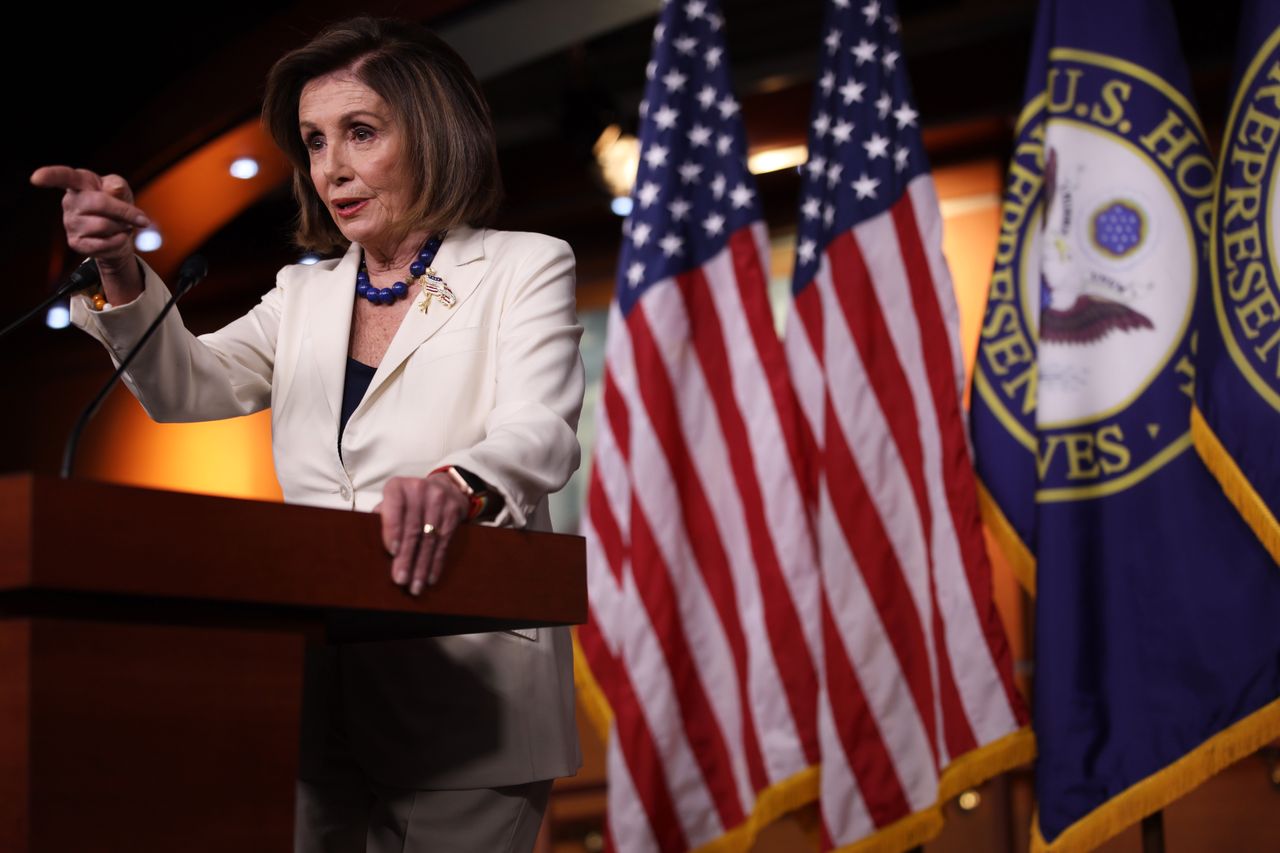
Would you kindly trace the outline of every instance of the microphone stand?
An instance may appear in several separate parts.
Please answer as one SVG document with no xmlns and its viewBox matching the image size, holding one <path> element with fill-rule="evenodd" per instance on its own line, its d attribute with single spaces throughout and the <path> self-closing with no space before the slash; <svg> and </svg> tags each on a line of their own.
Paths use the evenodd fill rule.
<svg viewBox="0 0 1280 853">
<path fill-rule="evenodd" d="M 206 276 L 208 268 L 205 259 L 199 255 L 193 255 L 184 262 L 179 272 L 179 277 L 173 293 L 159 314 L 146 329 L 136 344 L 130 349 L 113 374 L 79 416 L 65 444 L 60 475 L 64 480 L 72 476 L 75 456 L 81 435 L 88 422 L 97 412 L 112 388 L 158 328 L 166 316 L 180 298 Z"/>
<path fill-rule="evenodd" d="M 91 258 L 81 263 L 72 273 L 67 281 L 57 288 L 49 297 L 0 331 L 0 339 L 12 331 L 56 302 L 74 292 L 91 288 L 100 281 L 100 274 L 96 262 Z"/>
</svg>

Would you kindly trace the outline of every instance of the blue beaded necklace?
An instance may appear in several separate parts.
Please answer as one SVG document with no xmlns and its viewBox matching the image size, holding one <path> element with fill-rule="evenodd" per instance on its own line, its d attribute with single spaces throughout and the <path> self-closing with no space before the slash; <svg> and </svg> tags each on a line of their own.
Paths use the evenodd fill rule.
<svg viewBox="0 0 1280 853">
<path fill-rule="evenodd" d="M 431 265 L 447 233 L 441 232 L 428 238 L 419 252 L 416 260 L 411 263 L 409 282 L 398 281 L 388 288 L 377 288 L 371 284 L 362 249 L 359 270 L 356 277 L 356 294 L 374 304 L 388 305 L 408 296 L 410 287 L 415 284 L 419 286 L 424 297 L 420 307 L 426 313 L 433 295 L 447 307 L 453 304 L 453 293 Z"/>
</svg>

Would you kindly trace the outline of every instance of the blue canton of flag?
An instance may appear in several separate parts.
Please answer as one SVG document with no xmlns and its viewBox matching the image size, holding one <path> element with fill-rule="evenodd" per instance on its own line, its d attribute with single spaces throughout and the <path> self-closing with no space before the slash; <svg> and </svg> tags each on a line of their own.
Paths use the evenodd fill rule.
<svg viewBox="0 0 1280 853">
<path fill-rule="evenodd" d="M 803 188 L 794 285 L 797 290 L 813 280 L 823 249 L 835 236 L 884 211 L 902 196 L 911 180 L 928 170 L 899 40 L 897 18 L 875 0 L 857 9 L 846 0 L 836 3 L 828 17 L 823 42 L 823 61 L 810 123 L 809 158 L 803 169 Z"/>
<path fill-rule="evenodd" d="M 762 218 L 755 183 L 746 165 L 746 144 L 739 103 L 731 91 L 721 16 L 702 0 L 682 3 L 668 2 L 655 32 L 654 54 L 646 69 L 647 82 L 640 129 L 641 158 L 632 195 L 633 209 L 624 226 L 624 242 L 620 254 L 617 298 L 625 316 L 650 284 L 699 266 L 725 247 L 731 233 Z"/>
</svg>

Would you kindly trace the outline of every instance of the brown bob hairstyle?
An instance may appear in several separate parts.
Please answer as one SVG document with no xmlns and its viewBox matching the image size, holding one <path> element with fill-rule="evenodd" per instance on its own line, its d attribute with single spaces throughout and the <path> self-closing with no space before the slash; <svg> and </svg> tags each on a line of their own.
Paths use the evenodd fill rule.
<svg viewBox="0 0 1280 853">
<path fill-rule="evenodd" d="M 362 16 L 330 25 L 304 46 L 290 52 L 277 61 L 268 74 L 261 118 L 274 140 L 294 166 L 293 191 L 300 208 L 294 239 L 304 249 L 325 253 L 340 251 L 349 246 L 310 180 L 310 159 L 299 129 L 298 108 L 302 88 L 312 79 L 344 69 L 387 102 L 404 131 L 407 150 L 418 154 L 406 165 L 420 192 L 408 220 L 413 227 L 437 232 L 460 224 L 483 225 L 494 215 L 503 193 L 490 111 L 474 75 L 455 51 L 427 29 L 413 22 Z"/>
</svg>

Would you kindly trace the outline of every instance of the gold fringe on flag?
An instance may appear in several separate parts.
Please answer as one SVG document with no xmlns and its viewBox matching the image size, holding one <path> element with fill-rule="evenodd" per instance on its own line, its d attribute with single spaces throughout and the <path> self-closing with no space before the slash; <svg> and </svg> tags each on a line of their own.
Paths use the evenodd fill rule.
<svg viewBox="0 0 1280 853">
<path fill-rule="evenodd" d="M 1135 823 L 1160 810 L 1191 791 L 1216 773 L 1280 736 L 1280 700 L 1276 700 L 1206 740 L 1199 746 L 1166 767 L 1129 787 L 1065 829 L 1052 843 L 1046 842 L 1040 830 L 1038 812 L 1033 820 L 1031 853 L 1073 853 L 1093 850 Z"/>
<path fill-rule="evenodd" d="M 1036 592 L 1036 561 L 1026 544 L 1022 541 L 993 497 L 982 482 L 977 480 L 977 489 L 980 512 L 986 530 L 996 541 L 1009 563 L 1015 577 L 1030 596 L 1034 597 Z"/>
<path fill-rule="evenodd" d="M 1191 429 L 1194 445 L 1202 460 L 1217 480 L 1228 498 L 1255 533 L 1278 565 L 1280 565 L 1280 525 L 1275 516 L 1213 431 L 1198 407 L 1193 406 L 1191 412 Z"/>
</svg>

